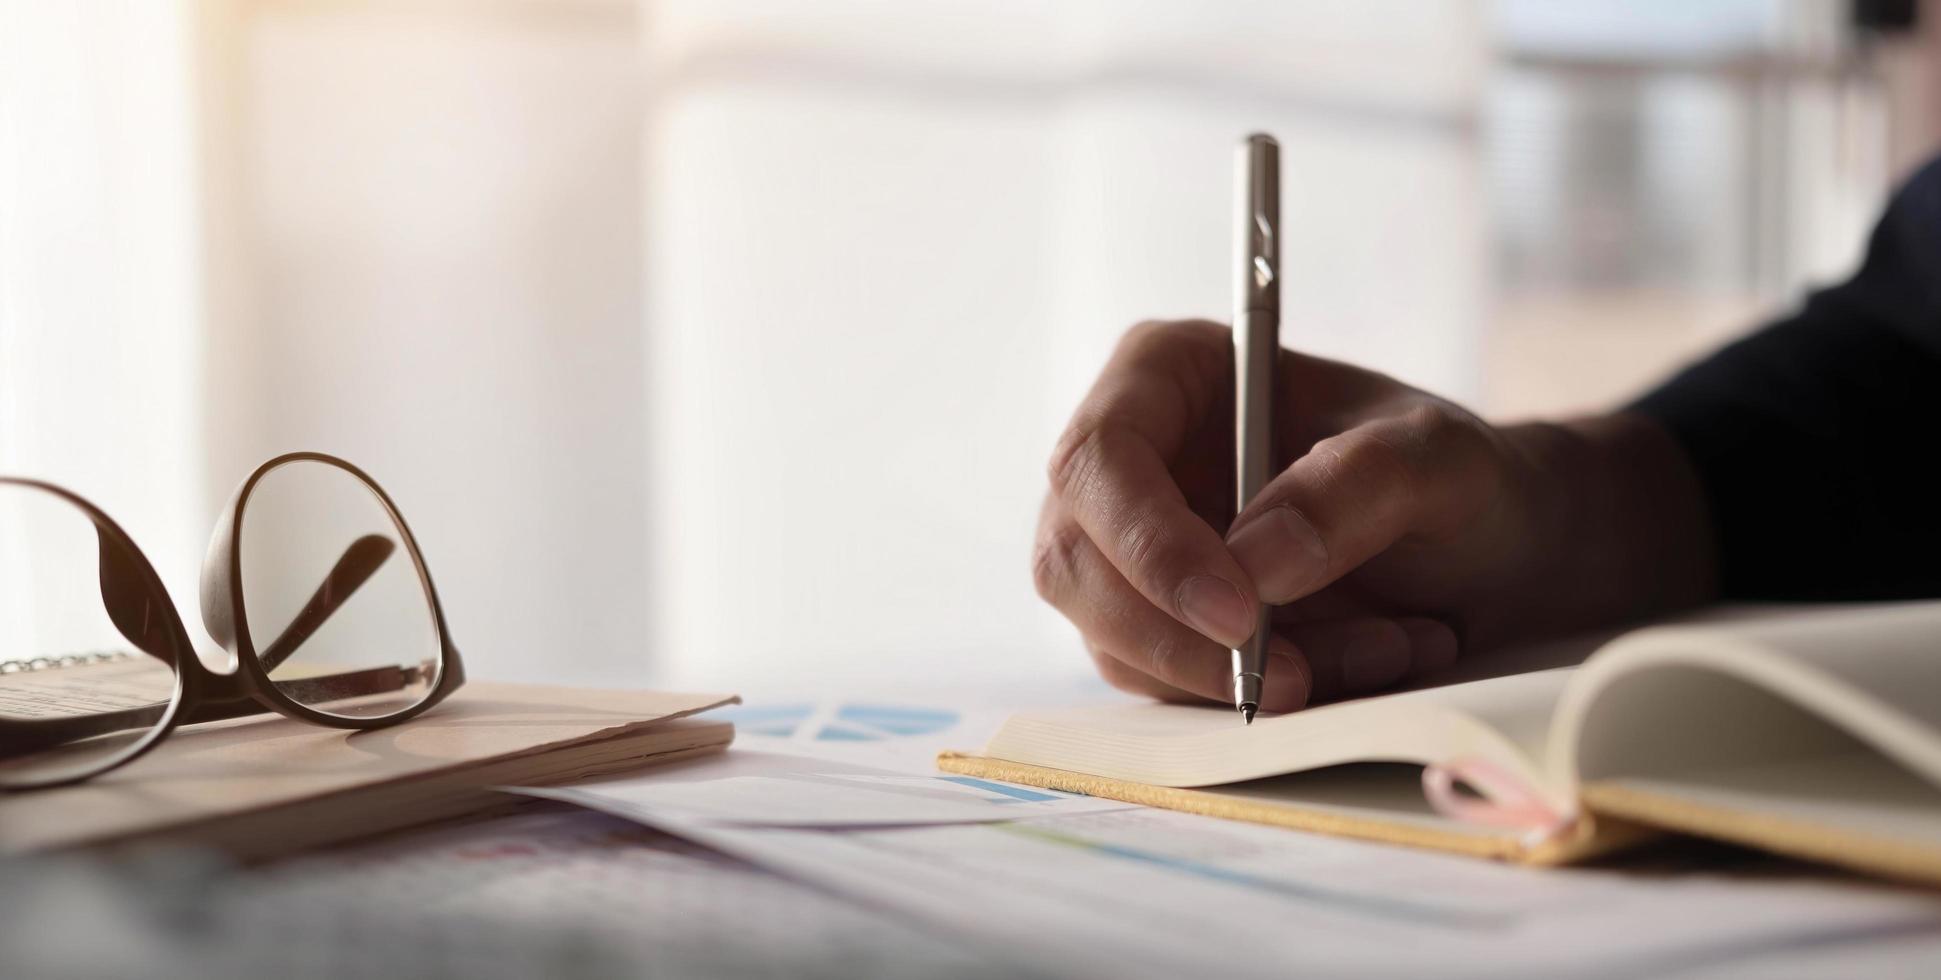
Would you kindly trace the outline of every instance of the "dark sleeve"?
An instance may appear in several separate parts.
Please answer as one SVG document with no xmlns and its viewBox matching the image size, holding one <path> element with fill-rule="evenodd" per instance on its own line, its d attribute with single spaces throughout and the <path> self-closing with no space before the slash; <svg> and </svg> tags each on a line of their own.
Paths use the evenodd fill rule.
<svg viewBox="0 0 1941 980">
<path fill-rule="evenodd" d="M 1896 196 L 1870 239 L 1867 256 L 1852 280 L 1811 295 L 1797 314 L 1732 344 L 1676 375 L 1630 408 L 1665 425 L 1688 452 L 1706 492 L 1717 540 L 1723 596 L 1740 599 L 1841 599 L 1941 597 L 1941 352 L 1941 158 L 1927 164 Z"/>
</svg>

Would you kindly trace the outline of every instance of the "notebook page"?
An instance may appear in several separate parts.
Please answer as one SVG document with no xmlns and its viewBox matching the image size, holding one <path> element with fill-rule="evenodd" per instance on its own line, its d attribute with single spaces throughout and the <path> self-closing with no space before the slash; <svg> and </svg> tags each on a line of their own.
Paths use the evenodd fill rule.
<svg viewBox="0 0 1941 980">
<path fill-rule="evenodd" d="M 1941 603 L 1841 605 L 1817 611 L 1790 609 L 1762 618 L 1715 626 L 1674 627 L 1641 631 L 1611 645 L 1588 664 L 1561 708 L 1555 764 L 1585 779 L 1737 767 L 1801 756 L 1872 748 L 1933 785 L 1941 784 Z"/>
<path fill-rule="evenodd" d="M 1752 819 L 1789 823 L 1804 827 L 1836 827 L 1859 838 L 1900 842 L 1923 849 L 1933 862 L 1941 862 L 1941 790 L 1914 779 L 1876 755 L 1862 752 L 1824 754 L 1682 775 L 1629 778 L 1611 781 L 1634 791 L 1668 797 Z"/>
<path fill-rule="evenodd" d="M 175 681 L 172 668 L 165 663 L 141 654 L 102 661 L 10 674 L 0 684 L 0 719 L 41 719 L 94 715 L 158 705 L 157 693 L 172 691 Z"/>
<path fill-rule="evenodd" d="M 1564 669 L 1369 698 L 1260 719 L 1244 726 L 1228 708 L 1141 703 L 1014 714 L 983 751 L 994 758 L 1163 786 L 1203 786 L 1236 782 L 1350 762 L 1386 761 L 1426 764 L 1478 756 L 1526 779 L 1533 789 L 1541 788 L 1538 761 L 1550 715 L 1570 672 Z"/>
<path fill-rule="evenodd" d="M 1934 637 L 1941 636 L 1941 603 L 1837 607 L 1717 628 L 1644 631 L 1614 645 L 1585 665 L 1559 710 L 1558 772 L 1581 780 L 1591 809 L 1669 828 L 1887 874 L 1941 881 L 1941 729 L 1935 728 L 1941 668 Z"/>
</svg>

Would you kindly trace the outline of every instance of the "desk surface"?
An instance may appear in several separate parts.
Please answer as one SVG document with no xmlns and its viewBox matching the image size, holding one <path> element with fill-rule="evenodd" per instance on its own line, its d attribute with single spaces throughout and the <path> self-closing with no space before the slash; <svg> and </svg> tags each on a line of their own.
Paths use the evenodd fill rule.
<svg viewBox="0 0 1941 980">
<path fill-rule="evenodd" d="M 120 974 L 137 962 L 146 976 L 431 977 L 787 976 L 797 977 L 1066 975 L 1071 963 L 1033 955 L 900 909 L 874 908 L 671 837 L 595 814 L 545 807 L 536 813 L 411 834 L 247 870 L 185 860 L 147 860 L 113 866 L 15 865 L 0 880 L 0 953 L 9 975 L 44 975 L 60 965 L 68 975 Z M 1703 977 L 1788 973 L 1930 976 L 1941 963 L 1941 903 L 1932 918 L 1872 927 L 1847 923 L 1795 933 L 1786 943 L 1716 945 L 1631 963 L 1609 962 L 1618 972 Z M 1815 879 L 1813 873 L 1733 852 L 1696 849 L 1657 857 L 1651 865 L 1588 873 L 1656 884 L 1668 897 L 1723 869 L 1757 889 L 1785 891 Z M 1290 962 L 1384 960 L 1365 934 L 1326 934 L 1263 904 L 1258 930 L 1285 935 Z M 1183 954 L 1212 965 L 1220 951 L 1196 946 L 1190 931 L 1173 937 Z M 1392 854 L 1366 869 L 1336 866 L 1330 877 L 1361 886 Z M 977 919 L 981 893 L 962 895 L 966 922 Z M 1487 909 L 1493 896 L 1470 895 L 1459 905 Z M 1621 937 L 1627 923 L 1615 918 L 1604 925 Z M 1146 975 L 1178 975 L 1155 964 Z M 1501 972 L 1478 961 L 1471 972 Z M 1165 923 L 1132 923 L 1150 932 Z M 1412 931 L 1397 923 L 1398 941 Z"/>
<path fill-rule="evenodd" d="M 1743 852 L 1694 844 L 1599 868 L 1540 871 L 1153 810 L 1047 818 L 1026 824 L 906 828 L 849 833 L 732 831 L 710 838 L 716 850 L 597 814 L 541 803 L 524 815 L 419 831 L 248 869 L 178 854 L 106 863 L 77 860 L 0 863 L 0 976 L 358 977 L 869 976 L 1185 976 L 1217 966 L 1222 977 L 1414 973 L 1551 976 L 1592 963 L 1617 976 L 1941 975 L 1941 895 L 1872 884 Z M 938 746 L 975 747 L 1002 712 L 755 700 L 735 713 L 743 746 L 900 768 L 925 767 Z M 1235 947 L 1251 949 L 1240 968 L 1227 960 Z"/>
</svg>

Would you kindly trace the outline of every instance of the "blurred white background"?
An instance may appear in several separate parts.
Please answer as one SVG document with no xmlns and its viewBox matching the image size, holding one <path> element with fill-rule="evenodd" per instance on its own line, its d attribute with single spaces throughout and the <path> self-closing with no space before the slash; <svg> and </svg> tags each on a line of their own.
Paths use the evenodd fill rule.
<svg viewBox="0 0 1941 980">
<path fill-rule="evenodd" d="M 1121 330 L 1141 317 L 1226 316 L 1231 144 L 1245 131 L 1270 130 L 1285 144 L 1289 344 L 1367 364 L 1503 416 L 1614 405 L 1672 366 L 1848 269 L 1887 190 L 1941 134 L 1941 9 L 1929 2 L 1909 32 L 1894 1 L 1856 6 L 1835 0 L 1706 0 L 1676 4 L 1454 0 L 1299 2 L 848 0 L 154 0 L 145 3 L 0 1 L 0 471 L 57 478 L 106 506 L 152 553 L 188 613 L 203 539 L 225 496 L 256 462 L 289 448 L 325 449 L 354 459 L 386 484 L 419 534 L 472 672 L 477 676 L 767 690 L 912 680 L 991 684 L 1084 672 L 1072 634 L 1032 596 L 1026 564 L 1046 456 L 1059 427 Z"/>
</svg>

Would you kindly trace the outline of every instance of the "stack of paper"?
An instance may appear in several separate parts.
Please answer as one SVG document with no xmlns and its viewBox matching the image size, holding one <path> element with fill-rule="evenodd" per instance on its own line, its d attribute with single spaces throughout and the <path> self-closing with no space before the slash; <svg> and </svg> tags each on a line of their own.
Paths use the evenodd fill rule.
<svg viewBox="0 0 1941 980">
<path fill-rule="evenodd" d="M 237 719 L 179 730 L 142 759 L 83 784 L 0 797 L 0 853 L 155 842 L 200 844 L 244 857 L 259 858 L 506 806 L 506 798 L 490 789 L 498 784 L 573 781 L 722 750 L 733 738 L 732 723 L 681 718 L 735 701 L 732 697 L 641 691 L 603 691 L 474 682 L 428 713 L 396 727 L 357 732 L 311 725 L 276 716 Z"/>
</svg>

